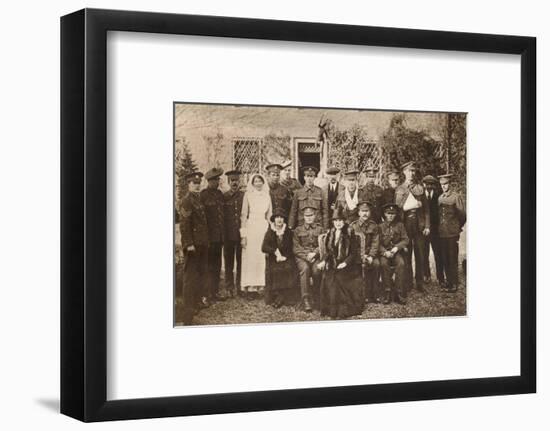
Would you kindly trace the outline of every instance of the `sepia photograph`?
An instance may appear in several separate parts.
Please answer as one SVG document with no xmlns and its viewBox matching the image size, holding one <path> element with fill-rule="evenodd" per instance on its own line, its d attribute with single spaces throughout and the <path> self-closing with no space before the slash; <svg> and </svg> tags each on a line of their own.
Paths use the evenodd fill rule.
<svg viewBox="0 0 550 431">
<path fill-rule="evenodd" d="M 467 315 L 467 257 L 466 234 L 467 162 L 466 113 L 188 103 L 174 102 L 174 326 L 256 324 L 336 320 L 453 317 Z"/>
</svg>

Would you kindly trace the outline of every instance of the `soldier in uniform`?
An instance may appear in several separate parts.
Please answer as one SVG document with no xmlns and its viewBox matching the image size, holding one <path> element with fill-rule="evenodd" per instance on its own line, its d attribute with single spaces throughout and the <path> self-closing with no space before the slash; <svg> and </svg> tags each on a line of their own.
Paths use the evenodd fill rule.
<svg viewBox="0 0 550 431">
<path fill-rule="evenodd" d="M 230 189 L 224 193 L 224 220 L 225 228 L 224 245 L 225 283 L 225 290 L 229 295 L 234 296 L 240 291 L 241 270 L 242 256 L 242 249 L 240 239 L 241 215 L 244 193 L 240 188 L 241 182 L 241 172 L 236 170 L 226 172 L 227 179 Z M 236 262 L 236 281 L 234 270 L 235 260 Z"/>
<path fill-rule="evenodd" d="M 402 168 L 405 175 L 405 181 L 396 190 L 396 203 L 399 207 L 401 211 L 403 221 L 411 244 L 406 257 L 407 269 L 407 285 L 412 288 L 412 257 L 413 251 L 415 258 L 415 272 L 414 276 L 416 283 L 416 289 L 422 293 L 424 292 L 423 277 L 425 254 L 424 256 L 426 238 L 430 233 L 430 213 L 426 199 L 424 187 L 416 181 L 415 177 L 416 173 L 416 168 L 415 163 L 411 161 L 404 164 Z"/>
<path fill-rule="evenodd" d="M 407 291 L 404 284 L 406 273 L 406 265 L 404 257 L 406 247 L 408 246 L 409 240 L 403 223 L 397 220 L 398 206 L 392 202 L 383 206 L 384 220 L 379 226 L 380 230 L 380 264 L 384 289 L 384 304 L 388 304 L 393 300 L 398 303 L 402 304 L 406 304 Z M 392 283 L 392 271 L 395 271 L 395 284 Z"/>
<path fill-rule="evenodd" d="M 359 218 L 350 225 L 351 229 L 355 232 L 361 234 L 364 238 L 364 250 L 362 250 L 361 260 L 363 271 L 364 295 L 366 302 L 376 303 L 380 303 L 379 280 L 379 267 L 380 263 L 378 258 L 379 252 L 379 229 L 377 224 L 372 218 L 373 207 L 371 203 L 367 201 L 361 201 L 358 205 L 358 214 Z"/>
<path fill-rule="evenodd" d="M 383 194 L 382 199 L 383 205 L 391 203 L 395 203 L 395 191 L 399 185 L 400 175 L 397 170 L 391 170 L 387 175 L 389 187 L 383 190 Z"/>
<path fill-rule="evenodd" d="M 383 194 L 383 189 L 379 185 L 375 184 L 376 175 L 379 169 L 371 165 L 366 168 L 365 173 L 366 182 L 362 190 L 363 193 L 366 200 L 371 203 L 372 207 L 372 212 L 371 217 L 376 223 L 380 223 L 382 216 Z"/>
<path fill-rule="evenodd" d="M 219 294 L 219 290 L 221 265 L 221 251 L 224 240 L 225 233 L 224 218 L 224 198 L 223 193 L 219 190 L 220 178 L 224 171 L 217 168 L 211 168 L 205 175 L 207 182 L 207 188 L 201 191 L 200 196 L 206 212 L 206 219 L 208 226 L 208 238 L 209 242 L 208 253 L 208 273 L 207 282 L 209 295 L 209 299 L 214 301 L 226 299 Z"/>
<path fill-rule="evenodd" d="M 302 188 L 295 192 L 292 202 L 289 220 L 289 225 L 290 229 L 294 229 L 304 223 L 303 211 L 305 207 L 310 207 L 315 208 L 317 214 L 317 218 L 321 223 L 324 229 L 328 229 L 329 221 L 328 209 L 325 207 L 326 203 L 322 197 L 322 189 L 314 185 L 314 181 L 318 172 L 316 168 L 311 166 L 303 167 L 303 172 L 305 184 Z"/>
<path fill-rule="evenodd" d="M 312 302 L 318 303 L 321 276 L 321 272 L 317 266 L 320 254 L 319 247 L 319 236 L 326 231 L 320 224 L 315 221 L 317 209 L 311 206 L 307 206 L 302 209 L 304 222 L 294 230 L 293 241 L 293 251 L 298 269 L 300 285 L 302 304 L 304 311 L 308 312 L 312 312 Z M 309 282 L 311 277 L 313 283 Z"/>
<path fill-rule="evenodd" d="M 292 160 L 288 160 L 282 163 L 281 177 L 280 184 L 287 188 L 291 194 L 293 196 L 296 191 L 303 187 L 297 179 L 291 177 L 292 164 Z"/>
<path fill-rule="evenodd" d="M 199 172 L 194 172 L 185 176 L 188 186 L 188 191 L 182 199 L 179 212 L 181 242 L 184 256 L 182 276 L 182 293 L 184 310 L 183 319 L 183 324 L 191 324 L 194 313 L 198 308 L 209 306 L 207 289 L 202 280 L 207 275 L 208 238 L 208 229 L 205 210 L 200 198 L 199 190 L 203 174 Z"/>
<path fill-rule="evenodd" d="M 343 214 L 348 225 L 358 219 L 358 203 L 364 199 L 363 192 L 358 187 L 358 170 L 349 170 L 344 174 L 345 184 L 344 190 L 341 191 L 337 198 L 336 206 Z"/>
<path fill-rule="evenodd" d="M 447 284 L 446 290 L 450 292 L 456 292 L 458 288 L 458 241 L 463 227 L 466 221 L 466 214 L 464 202 L 462 196 L 452 190 L 450 182 L 451 174 L 440 175 L 439 178 L 443 193 L 439 197 L 439 233 L 443 255 L 444 269 Z"/>
<path fill-rule="evenodd" d="M 325 205 L 330 213 L 334 211 L 336 207 L 337 199 L 339 193 L 343 191 L 344 187 L 338 180 L 338 175 L 341 171 L 336 167 L 329 167 L 326 171 L 327 184 L 322 187 L 323 200 L 325 201 Z"/>
<path fill-rule="evenodd" d="M 286 218 L 288 219 L 292 198 L 292 194 L 287 188 L 280 184 L 280 172 L 283 167 L 279 164 L 270 164 L 265 167 L 267 173 L 267 177 L 270 195 L 272 202 L 272 207 L 273 211 L 277 208 L 281 208 Z"/>
<path fill-rule="evenodd" d="M 444 276 L 443 263 L 439 237 L 439 214 L 438 201 L 441 193 L 437 179 L 431 175 L 427 175 L 422 180 L 425 189 L 425 193 L 430 213 L 430 233 L 426 238 L 425 244 L 424 279 L 425 283 L 431 281 L 431 272 L 429 259 L 430 253 L 430 245 L 433 252 L 436 270 L 437 279 L 440 287 L 443 288 L 445 280 Z"/>
</svg>

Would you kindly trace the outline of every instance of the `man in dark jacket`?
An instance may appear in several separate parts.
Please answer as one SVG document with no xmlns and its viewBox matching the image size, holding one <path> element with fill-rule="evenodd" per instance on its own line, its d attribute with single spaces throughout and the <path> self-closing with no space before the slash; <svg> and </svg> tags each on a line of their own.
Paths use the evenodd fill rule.
<svg viewBox="0 0 550 431">
<path fill-rule="evenodd" d="M 437 279 L 440 287 L 443 288 L 445 283 L 443 268 L 443 261 L 439 236 L 439 215 L 438 200 L 441 193 L 439 183 L 435 177 L 428 175 L 423 178 L 423 183 L 425 190 L 425 194 L 430 214 L 430 233 L 426 238 L 424 246 L 424 253 L 425 257 L 424 264 L 424 281 L 428 283 L 431 279 L 430 258 L 430 245 L 433 252 L 436 270 Z"/>
<path fill-rule="evenodd" d="M 221 251 L 224 240 L 225 233 L 224 218 L 224 198 L 223 193 L 219 190 L 220 178 L 224 171 L 217 168 L 212 168 L 204 175 L 208 182 L 207 188 L 201 191 L 201 200 L 205 208 L 206 218 L 208 226 L 209 241 L 208 254 L 208 278 L 207 282 L 209 295 L 209 299 L 214 301 L 226 299 L 219 294 L 219 290 L 221 266 Z"/>
<path fill-rule="evenodd" d="M 225 232 L 223 250 L 224 248 L 225 282 L 225 289 L 228 295 L 235 296 L 240 290 L 242 251 L 240 237 L 241 211 L 243 202 L 244 192 L 240 190 L 241 180 L 241 172 L 236 170 L 226 172 L 227 179 L 230 189 L 224 193 L 224 216 Z M 235 264 L 236 260 L 236 279 L 234 270 Z"/>
<path fill-rule="evenodd" d="M 178 208 L 181 241 L 183 252 L 182 290 L 183 304 L 183 324 L 191 324 L 195 311 L 200 308 L 209 306 L 207 289 L 203 281 L 207 275 L 208 231 L 205 208 L 201 201 L 199 191 L 203 174 L 199 172 L 194 172 L 185 176 L 188 186 L 188 191 L 182 199 L 179 210 Z"/>
<path fill-rule="evenodd" d="M 403 164 L 402 169 L 405 176 L 405 181 L 396 190 L 396 204 L 400 207 L 403 222 L 405 226 L 410 242 L 409 252 L 406 259 L 408 276 L 407 285 L 412 288 L 412 257 L 413 251 L 415 258 L 415 272 L 414 276 L 416 283 L 416 288 L 421 294 L 425 292 L 423 284 L 424 280 L 425 242 L 430 233 L 430 214 L 424 188 L 416 179 L 416 165 L 413 161 Z"/>
<path fill-rule="evenodd" d="M 274 211 L 278 208 L 282 209 L 286 219 L 288 220 L 292 199 L 292 193 L 280 183 L 280 173 L 283 167 L 279 164 L 270 164 L 265 167 L 267 174 L 267 178 L 272 204 L 272 210 Z"/>
<path fill-rule="evenodd" d="M 378 170 L 374 165 L 370 165 L 365 169 L 365 174 L 366 182 L 362 190 L 364 198 L 370 203 L 372 207 L 372 211 L 371 218 L 375 223 L 380 223 L 382 216 L 383 194 L 383 190 L 380 186 L 375 183 L 376 177 Z"/>
<path fill-rule="evenodd" d="M 328 209 L 329 215 L 335 210 L 337 202 L 338 195 L 343 191 L 344 187 L 337 177 L 340 171 L 337 167 L 330 167 L 326 169 L 325 175 L 327 179 L 327 184 L 322 187 L 322 193 L 326 208 Z"/>
<path fill-rule="evenodd" d="M 450 292 L 456 292 L 458 288 L 458 244 L 459 238 L 466 220 L 466 211 L 464 201 L 461 195 L 452 189 L 450 182 L 451 174 L 440 175 L 439 178 L 443 193 L 439 197 L 439 233 L 443 255 L 444 269 L 446 277 L 446 289 Z"/>
</svg>

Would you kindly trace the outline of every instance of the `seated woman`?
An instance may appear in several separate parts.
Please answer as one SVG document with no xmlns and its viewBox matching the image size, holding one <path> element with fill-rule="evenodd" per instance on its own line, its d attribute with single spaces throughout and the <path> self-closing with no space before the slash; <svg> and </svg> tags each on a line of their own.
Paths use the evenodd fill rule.
<svg viewBox="0 0 550 431">
<path fill-rule="evenodd" d="M 297 277 L 293 252 L 293 239 L 292 232 L 287 228 L 285 212 L 280 208 L 276 208 L 270 219 L 270 226 L 265 234 L 262 246 L 262 252 L 266 254 L 266 276 L 264 296 L 266 304 L 278 308 L 284 305 L 291 305 L 295 303 L 296 297 L 296 281 Z"/>
<path fill-rule="evenodd" d="M 321 286 L 321 300 L 320 307 L 322 316 L 329 316 L 334 320 L 362 314 L 364 301 L 362 281 L 360 250 L 360 241 L 357 235 L 345 224 L 345 216 L 341 208 L 336 208 L 332 216 L 332 222 L 333 226 L 328 233 L 320 236 L 320 262 L 318 266 L 323 272 L 323 280 Z"/>
</svg>

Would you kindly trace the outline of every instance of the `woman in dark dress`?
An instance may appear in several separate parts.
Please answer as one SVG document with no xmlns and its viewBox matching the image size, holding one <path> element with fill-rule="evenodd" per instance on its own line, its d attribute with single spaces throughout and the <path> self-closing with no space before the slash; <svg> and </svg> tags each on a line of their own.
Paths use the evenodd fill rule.
<svg viewBox="0 0 550 431">
<path fill-rule="evenodd" d="M 362 314 L 364 299 L 363 295 L 361 266 L 360 261 L 360 240 L 345 222 L 345 215 L 341 209 L 337 207 L 332 216 L 332 222 L 333 226 L 326 235 L 321 236 L 321 261 L 318 266 L 323 272 L 323 280 L 321 290 L 321 302 L 320 307 L 322 316 L 329 316 L 333 319 L 340 319 Z"/>
<path fill-rule="evenodd" d="M 262 245 L 262 252 L 266 254 L 266 282 L 264 296 L 266 304 L 278 308 L 284 305 L 291 305 L 295 302 L 297 277 L 293 252 L 293 241 L 292 232 L 287 228 L 286 221 L 286 217 L 282 209 L 276 208 L 270 219 L 271 223 L 264 237 Z"/>
</svg>

